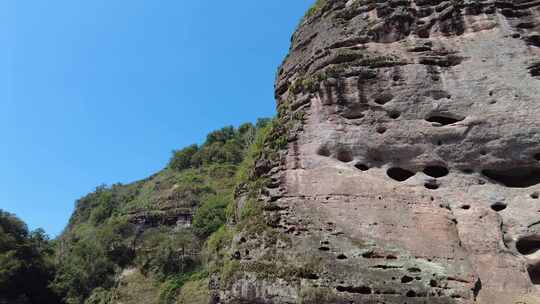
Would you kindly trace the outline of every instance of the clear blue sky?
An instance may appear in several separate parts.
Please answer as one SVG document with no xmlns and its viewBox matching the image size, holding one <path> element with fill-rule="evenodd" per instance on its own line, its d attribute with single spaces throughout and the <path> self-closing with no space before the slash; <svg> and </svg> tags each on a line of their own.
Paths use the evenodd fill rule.
<svg viewBox="0 0 540 304">
<path fill-rule="evenodd" d="M 74 201 L 101 184 L 125 183 L 143 178 L 164 167 L 173 149 L 202 141 L 208 131 L 230 124 L 235 125 L 274 114 L 273 83 L 276 69 L 288 50 L 291 33 L 313 0 L 230 1 L 146 0 L 60 0 L 38 1 L 7 0 L 0 3 L 0 208 L 16 214 L 29 224 L 30 228 L 42 227 L 52 236 L 57 235 L 65 226 L 74 206 Z"/>
</svg>

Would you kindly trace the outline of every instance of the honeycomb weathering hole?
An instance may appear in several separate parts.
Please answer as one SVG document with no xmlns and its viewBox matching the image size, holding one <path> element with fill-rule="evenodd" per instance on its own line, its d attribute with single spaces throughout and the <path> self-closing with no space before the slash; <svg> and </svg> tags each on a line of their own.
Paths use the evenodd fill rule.
<svg viewBox="0 0 540 304">
<path fill-rule="evenodd" d="M 538 237 L 524 237 L 526 238 L 522 238 L 516 242 L 516 248 L 519 253 L 523 255 L 529 255 L 534 253 L 540 250 L 540 238 Z M 540 269 L 538 266 L 537 269 L 539 275 L 540 273 Z M 540 280 L 540 275 L 539 278 Z"/>
<path fill-rule="evenodd" d="M 387 103 L 393 99 L 394 97 L 392 94 L 388 93 L 384 93 L 374 96 L 374 102 L 378 104 L 383 105 Z"/>
<path fill-rule="evenodd" d="M 337 159 L 342 162 L 350 162 L 353 160 L 353 156 L 351 151 L 345 149 L 341 149 L 337 151 L 336 157 Z"/>
<path fill-rule="evenodd" d="M 511 168 L 513 169 L 501 170 L 483 170 L 482 173 L 485 176 L 495 181 L 508 187 L 515 188 L 527 188 L 536 185 L 540 183 L 540 169 L 520 168 Z"/>
<path fill-rule="evenodd" d="M 410 290 L 406 293 L 406 297 L 417 297 L 417 293 L 415 291 L 411 290 Z"/>
<path fill-rule="evenodd" d="M 466 169 L 462 169 L 461 172 L 465 174 L 473 174 L 474 172 L 474 170 L 469 168 L 464 168 Z"/>
<path fill-rule="evenodd" d="M 330 150 L 325 146 L 321 146 L 323 147 L 319 147 L 317 151 L 317 154 L 321 156 L 329 157 L 331 154 Z"/>
<path fill-rule="evenodd" d="M 358 163 L 354 165 L 356 166 L 355 167 L 360 170 L 363 171 L 368 171 L 370 168 L 366 165 L 362 163 Z"/>
<path fill-rule="evenodd" d="M 434 123 L 437 123 L 443 126 L 450 125 L 458 122 L 464 120 L 447 116 L 439 115 L 433 115 L 426 118 L 426 121 Z"/>
<path fill-rule="evenodd" d="M 401 115 L 400 113 L 396 111 L 393 111 L 389 113 L 389 117 L 392 119 L 398 119 Z"/>
<path fill-rule="evenodd" d="M 387 170 L 387 175 L 391 178 L 397 181 L 401 182 L 405 181 L 415 175 L 415 173 L 401 168 L 395 167 Z"/>
<path fill-rule="evenodd" d="M 372 293 L 372 289 L 370 287 L 366 286 L 355 287 L 351 286 L 337 286 L 336 289 L 339 292 L 344 292 L 362 294 L 370 294 Z"/>
<path fill-rule="evenodd" d="M 343 254 L 341 254 L 337 256 L 337 259 L 342 260 L 348 259 L 347 258 L 347 256 Z"/>
<path fill-rule="evenodd" d="M 436 178 L 444 177 L 445 176 L 449 174 L 449 169 L 443 166 L 428 166 L 422 171 L 427 175 Z"/>
<path fill-rule="evenodd" d="M 501 202 L 497 202 L 491 205 L 491 209 L 497 212 L 500 212 L 506 209 L 507 208 L 507 204 Z"/>
<path fill-rule="evenodd" d="M 540 285 L 540 265 L 533 265 L 535 266 L 530 266 L 527 270 L 532 283 L 535 285 Z"/>
<path fill-rule="evenodd" d="M 354 104 L 346 108 L 342 114 L 342 116 L 348 119 L 359 119 L 365 117 L 364 112 L 369 108 L 364 104 Z"/>
<path fill-rule="evenodd" d="M 436 182 L 435 181 L 432 181 L 425 183 L 424 186 L 426 189 L 432 190 L 436 190 L 439 189 L 440 185 Z"/>
<path fill-rule="evenodd" d="M 412 277 L 408 276 L 403 276 L 401 280 L 401 282 L 405 284 L 408 283 L 412 282 L 414 279 Z"/>
</svg>

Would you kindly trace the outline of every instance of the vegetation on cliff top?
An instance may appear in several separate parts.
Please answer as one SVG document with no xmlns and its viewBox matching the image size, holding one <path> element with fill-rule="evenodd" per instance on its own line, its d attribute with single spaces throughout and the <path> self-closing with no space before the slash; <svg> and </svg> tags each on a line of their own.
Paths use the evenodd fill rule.
<svg viewBox="0 0 540 304">
<path fill-rule="evenodd" d="M 316 0 L 314 4 L 309 8 L 305 14 L 304 19 L 305 19 L 309 18 L 317 13 L 323 6 L 326 2 L 326 0 Z"/>
<path fill-rule="evenodd" d="M 255 125 L 248 123 L 236 128 L 228 127 L 209 133 L 203 146 L 193 145 L 173 152 L 173 156 L 165 169 L 144 180 L 126 185 L 100 186 L 92 193 L 82 198 L 77 202 L 75 211 L 65 231 L 58 240 L 58 262 L 55 279 L 50 286 L 69 304 L 105 304 L 113 300 L 131 304 L 123 291 L 137 285 L 139 290 L 146 284 L 148 290 L 157 290 L 156 303 L 175 303 L 182 300 L 177 296 L 187 282 L 185 293 L 193 293 L 195 286 L 202 285 L 209 273 L 202 253 L 206 241 L 214 232 L 222 230 L 227 218 L 226 213 L 232 209 L 233 194 L 237 181 L 236 176 L 243 173 L 238 172 L 246 169 L 243 162 L 259 132 L 269 123 L 269 119 L 260 119 Z"/>
<path fill-rule="evenodd" d="M 137 303 L 142 297 L 153 303 L 186 303 L 192 299 L 208 299 L 209 293 L 207 288 L 209 271 L 221 271 L 221 264 L 216 267 L 214 255 L 209 253 L 226 249 L 231 235 L 224 226 L 233 209 L 234 188 L 245 179 L 254 161 L 254 151 L 260 149 L 262 135 L 267 133 L 270 119 L 259 119 L 256 124 L 246 123 L 237 128 L 227 127 L 210 133 L 203 145 L 193 145 L 173 152 L 170 162 L 165 169 L 144 180 L 125 185 L 99 186 L 96 190 L 77 201 L 75 210 L 63 234 L 55 241 L 49 241 L 42 231 L 29 232 L 24 223 L 8 213 L 0 212 L 0 303 L 31 304 L 35 303 L 102 304 L 114 302 Z"/>
</svg>

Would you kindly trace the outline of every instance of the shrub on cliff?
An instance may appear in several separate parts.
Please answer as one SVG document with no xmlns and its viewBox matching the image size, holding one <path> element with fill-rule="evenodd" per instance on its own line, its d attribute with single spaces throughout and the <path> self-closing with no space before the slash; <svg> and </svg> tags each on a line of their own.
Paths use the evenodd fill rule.
<svg viewBox="0 0 540 304">
<path fill-rule="evenodd" d="M 86 298 L 91 294 L 94 289 L 99 287 L 108 288 L 112 287 L 114 284 L 115 264 L 107 255 L 106 249 L 93 238 L 89 238 L 78 241 L 68 247 L 69 253 L 62 256 L 62 263 L 58 265 L 59 269 L 53 286 L 56 291 L 63 296 L 67 304 L 74 304 L 83 303 Z"/>
<path fill-rule="evenodd" d="M 182 170 L 192 167 L 192 162 L 193 156 L 199 151 L 199 147 L 195 144 L 179 150 L 175 150 L 169 164 L 170 167 L 176 170 Z"/>
<path fill-rule="evenodd" d="M 198 208 L 194 216 L 193 221 L 193 225 L 195 233 L 199 236 L 205 238 L 207 237 L 216 231 L 224 224 L 226 220 L 226 216 L 225 211 L 227 207 L 231 202 L 232 199 L 228 197 L 222 197 L 214 195 L 206 198 L 202 205 Z"/>
<path fill-rule="evenodd" d="M 144 274 L 153 276 L 162 281 L 180 274 L 191 271 L 198 265 L 198 258 L 196 254 L 199 250 L 199 246 L 195 237 L 187 230 L 173 231 L 165 227 L 160 228 L 155 228 L 148 230 L 141 236 L 139 245 L 141 249 L 135 262 Z"/>
<path fill-rule="evenodd" d="M 169 167 L 175 170 L 179 171 L 191 168 L 197 168 L 201 166 L 212 164 L 239 164 L 242 160 L 247 149 L 254 141 L 256 132 L 267 125 L 270 120 L 265 118 L 257 120 L 256 124 L 248 123 L 243 124 L 236 129 L 230 126 L 209 133 L 204 144 L 200 146 L 192 145 L 182 149 L 173 151 L 173 155 L 169 163 Z"/>
<path fill-rule="evenodd" d="M 309 8 L 304 17 L 304 19 L 308 18 L 314 15 L 318 10 L 322 8 L 325 3 L 326 5 L 326 0 L 316 0 L 316 2 Z"/>
<path fill-rule="evenodd" d="M 49 290 L 48 286 L 54 275 L 52 262 L 53 248 L 47 237 L 42 230 L 38 230 L 30 232 L 25 224 L 15 216 L 4 211 L 0 210 L 0 303 L 4 303 L 37 304 L 42 303 L 46 304 L 59 303 L 57 297 Z"/>
</svg>

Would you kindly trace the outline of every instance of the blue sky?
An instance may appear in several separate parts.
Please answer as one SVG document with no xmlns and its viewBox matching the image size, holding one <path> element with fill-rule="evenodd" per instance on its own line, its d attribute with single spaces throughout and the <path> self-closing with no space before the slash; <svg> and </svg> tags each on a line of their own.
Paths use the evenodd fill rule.
<svg viewBox="0 0 540 304">
<path fill-rule="evenodd" d="M 226 125 L 235 125 L 274 114 L 273 81 L 277 67 L 287 52 L 292 32 L 312 0 L 233 1 L 141 0 L 60 0 L 38 1 L 10 0 L 0 2 L 0 133 L 0 208 L 16 214 L 28 223 L 31 229 L 42 227 L 53 236 L 61 232 L 73 210 L 74 201 L 101 184 L 125 183 L 143 178 L 164 167 L 173 149 L 204 140 L 206 133 Z"/>
</svg>

